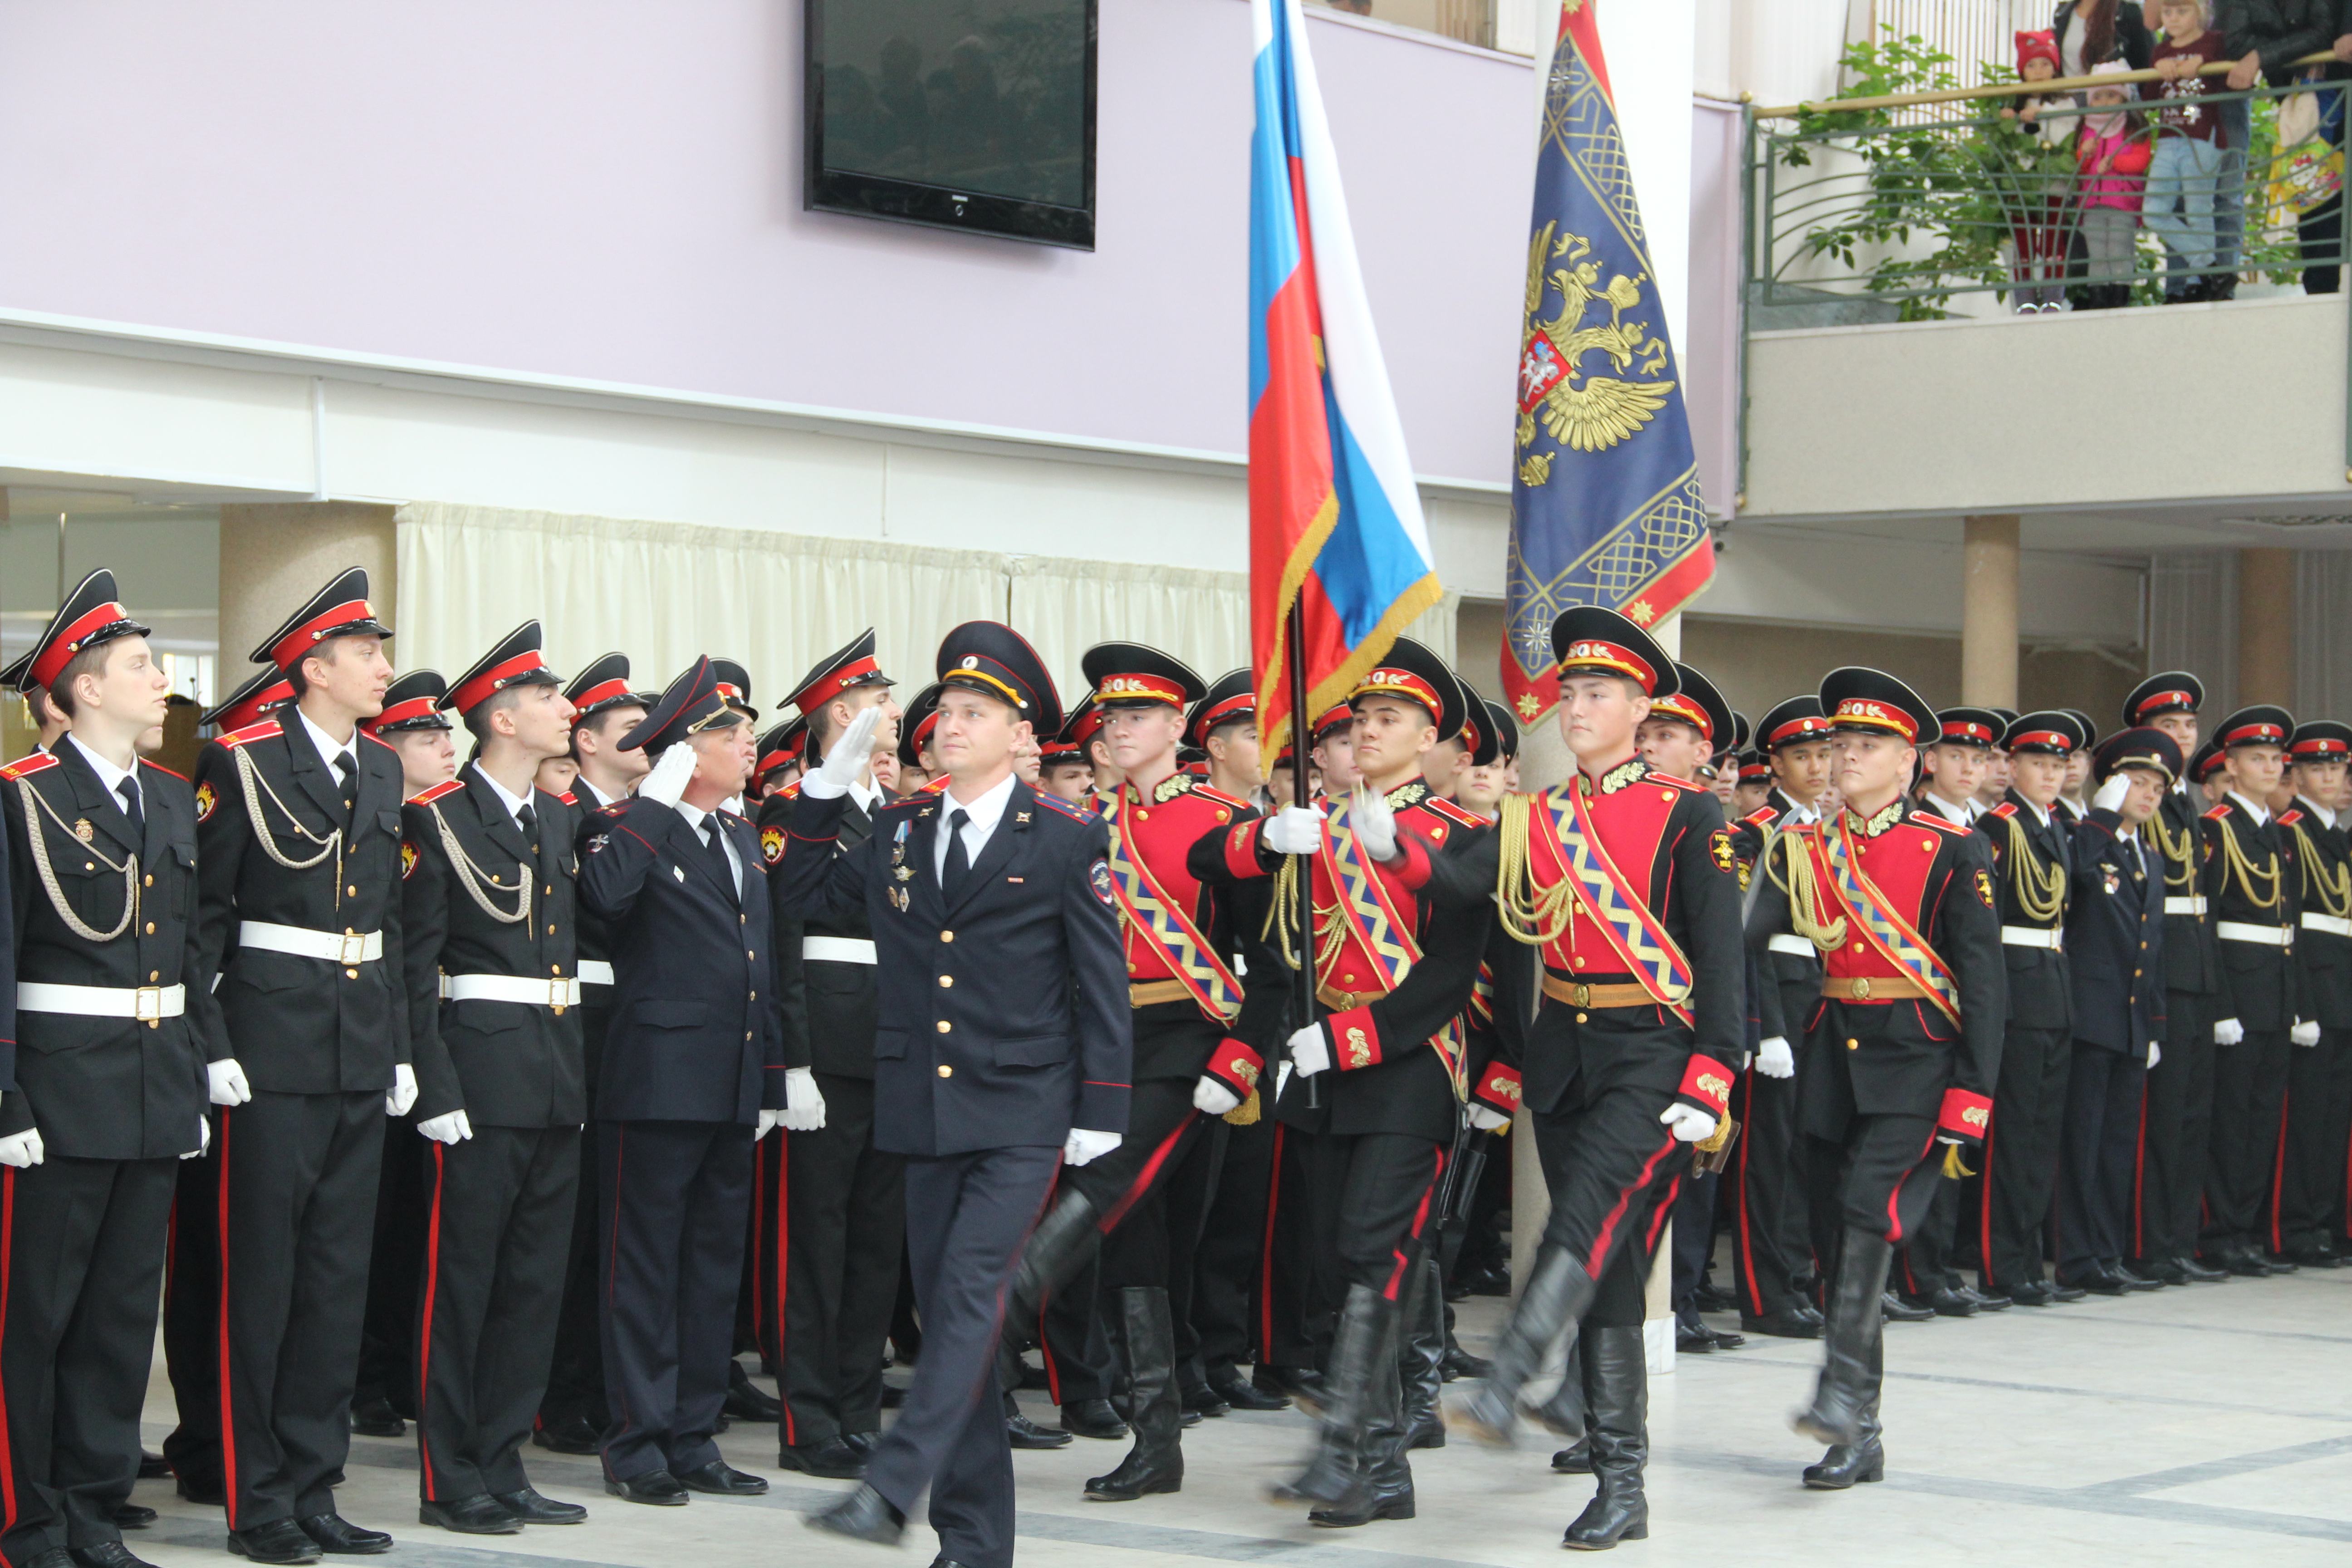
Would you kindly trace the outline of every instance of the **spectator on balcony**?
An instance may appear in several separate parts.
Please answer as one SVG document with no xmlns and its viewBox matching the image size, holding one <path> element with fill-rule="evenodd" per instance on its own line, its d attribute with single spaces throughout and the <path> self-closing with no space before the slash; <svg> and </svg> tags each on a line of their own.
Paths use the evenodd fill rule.
<svg viewBox="0 0 2352 1568">
<path fill-rule="evenodd" d="M 2220 77 L 2199 74 L 2206 66 L 2226 59 L 2221 35 L 2207 26 L 2205 0 L 2162 0 L 2158 10 L 2166 33 L 2155 50 L 2153 64 L 2162 79 L 2142 84 L 2142 96 L 2158 103 L 2155 143 L 2143 209 L 2144 222 L 2164 245 L 2168 257 L 2165 303 L 2203 300 L 2221 279 L 2215 269 L 2218 239 L 2214 215 L 2216 189 L 2221 178 L 2226 147 L 2219 108 L 2203 100 L 2220 89 Z"/>
<path fill-rule="evenodd" d="M 2078 225 L 2084 253 L 2084 288 L 2077 309 L 2113 309 L 2128 302 L 2135 239 L 2151 153 L 2141 116 L 2128 106 L 2132 100 L 2128 87 L 2120 83 L 2089 89 L 2090 111 L 2083 116 L 2076 140 Z M 2111 60 L 2093 67 L 2093 76 L 2124 75 L 2132 68 L 2125 60 Z"/>
<path fill-rule="evenodd" d="M 2342 64 L 2332 63 L 2306 73 L 2294 62 L 2314 54 L 2332 51 L 2336 62 L 2352 61 L 2352 0 L 2220 0 L 2214 25 L 2224 35 L 2226 56 L 2238 61 L 2224 79 L 2230 91 L 2246 91 L 2262 80 L 2275 89 L 2307 77 L 2340 78 L 2347 73 Z M 2305 264 L 2303 281 L 2306 294 L 2336 292 L 2340 279 L 2342 207 L 2340 194 L 2300 215 L 2296 226 Z M 2241 99 L 2238 117 L 2225 116 L 2221 129 L 2230 147 L 2248 146 L 2251 122 Z M 2242 233 L 2242 213 L 2224 214 L 2223 258 L 2234 273 L 2237 253 L 2225 220 L 2237 216 Z M 2337 139 L 2341 138 L 2341 112 L 2322 117 Z M 2231 171 L 2224 168 L 2224 187 L 2231 187 Z M 2229 299 L 2230 292 L 2209 293 L 2210 298 Z"/>
<path fill-rule="evenodd" d="M 2120 58 L 2135 70 L 2149 68 L 2156 42 L 2144 18 L 2141 5 L 2131 0 L 2064 0 L 2056 6 L 2052 29 L 2059 45 L 2061 77 L 2074 79 L 2090 75 L 2095 66 Z"/>
<path fill-rule="evenodd" d="M 2048 115 L 2051 110 L 2071 108 L 2074 100 L 2065 94 L 2022 92 L 2000 115 L 2033 140 L 2020 156 L 2021 165 L 2008 180 L 2011 188 L 2005 195 L 2014 248 L 2012 301 L 2018 314 L 2062 311 L 2067 251 L 2069 174 L 2051 170 L 2047 149 L 2063 149 L 2075 134 L 2076 121 L 2071 114 Z M 2060 56 L 2055 36 L 2048 31 L 2015 33 L 2020 79 L 2028 84 L 2049 81 L 2058 75 Z"/>
</svg>

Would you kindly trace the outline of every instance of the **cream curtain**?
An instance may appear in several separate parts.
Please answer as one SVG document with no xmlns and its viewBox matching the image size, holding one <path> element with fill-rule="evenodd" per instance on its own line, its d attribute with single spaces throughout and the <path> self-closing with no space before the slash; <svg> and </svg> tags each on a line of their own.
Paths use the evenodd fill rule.
<svg viewBox="0 0 2352 1568">
<path fill-rule="evenodd" d="M 929 681 L 939 640 L 950 626 L 977 617 L 1008 621 L 1037 647 L 1067 704 L 1082 689 L 1079 663 L 1086 647 L 1105 640 L 1138 640 L 1179 657 L 1209 679 L 1248 661 L 1247 574 L 890 544 L 883 542 L 417 502 L 396 511 L 401 620 L 393 650 L 400 668 L 433 667 L 454 678 L 519 622 L 536 616 L 544 623 L 548 660 L 567 676 L 608 648 L 628 653 L 638 681 L 656 689 L 699 653 L 735 657 L 748 667 L 761 707 L 772 710 L 791 681 L 869 625 L 877 627 L 879 660 L 909 691 Z M 1409 630 L 1451 661 L 1458 595 L 1451 592 Z"/>
</svg>

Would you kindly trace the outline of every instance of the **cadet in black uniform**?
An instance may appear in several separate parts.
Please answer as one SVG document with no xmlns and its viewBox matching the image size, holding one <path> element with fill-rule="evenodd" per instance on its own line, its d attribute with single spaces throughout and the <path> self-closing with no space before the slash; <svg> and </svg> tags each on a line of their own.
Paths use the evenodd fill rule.
<svg viewBox="0 0 2352 1568">
<path fill-rule="evenodd" d="M 1821 999 L 1810 1014 L 1799 1109 L 1815 1234 L 1837 1237 L 1823 1262 L 1829 1281 L 1825 1363 L 1811 1405 L 1793 1420 L 1796 1430 L 1830 1445 L 1824 1458 L 1803 1473 L 1807 1487 L 1835 1490 L 1884 1476 L 1879 1414 L 1885 1287 L 1893 1249 L 1920 1220 L 1938 1183 L 1956 1175 L 1960 1149 L 1980 1146 L 1992 1116 L 1990 1093 L 1998 1077 L 2006 992 L 1990 856 L 1982 839 L 1936 814 L 1908 810 L 1905 795 L 1920 736 L 1938 732 L 1936 712 L 1894 676 L 1852 667 L 1825 677 L 1820 700 L 1840 735 L 1836 783 L 1844 803 L 1833 819 L 1791 828 L 1782 879 L 1760 882 L 1749 930 L 1802 934 L 1825 954 Z"/>
<path fill-rule="evenodd" d="M 141 1462 L 139 1423 L 150 1369 L 176 1162 L 199 1153 L 206 1138 L 204 1020 L 187 1013 L 189 984 L 199 970 L 194 928 L 196 808 L 185 780 L 136 756 L 139 737 L 163 721 L 170 684 L 102 569 L 70 593 L 34 648 L 26 679 L 46 689 L 69 722 L 52 748 L 0 769 L 9 904 L 0 926 L 0 1207 L 6 1253 L 0 1266 L 0 1397 L 8 1439 L 0 1459 L 0 1557 L 48 1568 L 144 1568 L 122 1544 L 118 1512 L 126 1509 Z"/>
<path fill-rule="evenodd" d="M 302 1563 L 320 1553 L 388 1551 L 390 1537 L 352 1526 L 335 1511 L 333 1491 L 349 1449 L 348 1411 L 364 1303 L 385 1112 L 404 1115 L 415 1099 L 400 947 L 400 766 L 391 749 L 357 728 L 380 711 L 391 676 L 363 570 L 350 569 L 321 590 L 253 654 L 285 672 L 298 697 L 278 718 L 219 735 L 198 762 L 200 933 L 207 984 L 191 998 L 220 1058 L 208 1067 L 220 1181 L 225 1492 L 232 1550 L 259 1562 Z"/>
<path fill-rule="evenodd" d="M 579 827 L 582 905 L 606 921 L 614 971 L 613 1011 L 594 1109 L 599 1131 L 604 1375 L 613 1420 L 602 1447 L 606 1491 L 632 1502 L 679 1506 L 693 1490 L 733 1496 L 765 1492 L 768 1483 L 724 1464 L 713 1440 L 729 1388 L 735 1305 L 740 1288 L 754 1142 L 772 1129 L 785 1103 L 789 1058 L 774 992 L 765 868 L 752 825 L 719 808 L 744 789 L 753 759 L 750 722 L 719 692 L 712 660 L 700 658 L 619 744 L 656 757 L 635 796 L 585 816 Z"/>
<path fill-rule="evenodd" d="M 2288 742 L 2289 777 L 2297 799 L 2277 820 L 2292 837 L 2299 912 L 2294 951 L 2302 990 L 2303 1026 L 2291 1053 L 2282 1149 L 2277 1159 L 2266 1243 L 2269 1252 L 2310 1267 L 2336 1268 L 2342 1263 L 2336 1238 L 2344 1236 L 2348 1132 L 2352 1132 L 2352 847 L 2347 847 L 2341 805 L 2348 755 L 2352 757 L 2352 727 L 2330 720 L 2299 724 Z"/>
<path fill-rule="evenodd" d="M 2200 821 L 2205 804 L 2186 769 L 2143 831 L 2145 844 L 2163 873 L 2164 963 L 2167 989 L 2163 1048 L 2147 1076 L 2137 1189 L 2129 1210 L 2128 1254 L 2134 1273 L 2168 1284 L 2220 1281 L 2227 1275 L 2197 1260 L 2214 1088 L 2213 1000 L 2219 986 L 2220 960 L 2211 907 L 2222 866 L 2204 853 Z M 2166 671 L 2148 677 L 2125 700 L 2122 717 L 2126 727 L 2154 727 L 2173 740 L 2185 759 L 2198 755 L 2202 683 L 2188 671 Z"/>
<path fill-rule="evenodd" d="M 785 885 L 774 868 L 783 859 L 797 785 L 763 801 L 758 816 L 775 922 L 776 985 L 787 1035 L 804 1041 L 824 1109 L 801 1125 L 788 1116 L 779 1147 L 761 1151 L 761 1263 L 755 1287 L 782 1402 L 780 1464 L 814 1475 L 855 1479 L 879 1440 L 884 1344 L 897 1292 L 904 1235 L 905 1160 L 875 1145 L 875 1037 L 880 1002 L 874 941 L 862 905 L 839 921 L 804 921 L 781 901 Z M 875 656 L 876 636 L 870 628 L 810 669 L 785 700 L 801 710 L 814 751 L 827 755 L 865 709 L 882 712 L 869 741 L 871 753 L 896 747 L 901 712 Z M 869 755 L 850 785 L 836 849 L 845 853 L 871 835 L 876 817 L 892 797 L 875 781 Z"/>
<path fill-rule="evenodd" d="M 1029 789 L 1012 772 L 1015 744 L 1059 726 L 1060 706 L 1041 659 L 1010 627 L 975 621 L 950 631 L 937 657 L 942 692 L 930 743 L 951 784 L 885 808 L 867 841 L 844 855 L 831 853 L 848 790 L 883 715 L 860 712 L 826 765 L 804 778 L 783 862 L 784 908 L 837 921 L 862 905 L 877 940 L 881 1011 L 876 1042 L 876 1145 L 906 1155 L 908 1252 L 924 1337 L 915 1380 L 856 1491 L 808 1519 L 812 1527 L 857 1539 L 891 1543 L 926 1489 L 941 1558 L 971 1568 L 1007 1568 L 1013 1554 L 1013 1476 L 992 1367 L 1003 1298 L 1058 1163 L 1082 1165 L 1119 1147 L 1127 1122 L 1132 1047 L 1106 829 L 1099 820 Z"/>
<path fill-rule="evenodd" d="M 404 807 L 404 961 L 418 1087 L 415 1130 L 431 1142 L 395 1154 L 423 1165 L 426 1237 L 422 1291 L 416 1306 L 420 1521 L 467 1534 L 511 1534 L 526 1523 L 575 1524 L 586 1510 L 544 1498 L 530 1486 L 520 1457 L 544 1394 L 570 1243 L 581 1126 L 586 1116 L 576 962 L 574 807 L 532 784 L 541 762 L 567 754 L 572 710 L 542 657 L 541 624 L 530 621 L 493 647 L 441 700 L 474 736 L 478 753 L 457 777 L 412 797 Z"/>
<path fill-rule="evenodd" d="M 2095 1293 L 2113 1295 L 2156 1287 L 2122 1265 L 2128 1241 L 2126 1219 L 2147 1066 L 2161 1058 L 2165 987 L 2161 867 L 2140 834 L 2177 777 L 2181 759 L 2177 744 L 2158 731 L 2121 730 L 2098 747 L 2092 764 L 2097 789 L 2072 842 L 2074 890 L 2065 930 L 2073 994 L 2073 1058 L 2068 1076 L 2055 1232 L 2060 1281 Z"/>
<path fill-rule="evenodd" d="M 2233 1274 L 2259 1277 L 2295 1267 L 2288 1258 L 2265 1258 L 2268 1197 L 2278 1146 L 2293 1037 L 2298 1030 L 2315 1038 L 2317 1025 L 2304 1020 L 2301 977 L 2293 953 L 2301 902 L 2290 837 L 2272 818 L 2267 802 L 2280 782 L 2294 720 L 2283 708 L 2258 705 L 2240 710 L 2221 723 L 2216 737 L 2229 784 L 2227 795 L 2201 820 L 2207 852 L 2220 867 L 2212 910 L 2221 957 L 2213 1034 L 2218 1054 L 2202 1251 Z"/>
<path fill-rule="evenodd" d="M 2072 866 L 2067 827 L 2054 813 L 2071 756 L 2084 742 L 2079 722 L 2063 711 L 2045 710 L 2022 715 L 2007 727 L 2000 746 L 2011 758 L 2011 784 L 2002 802 L 1977 824 L 1993 858 L 2006 973 L 2007 1018 L 1990 1133 L 1986 1142 L 1978 1221 L 1983 1291 L 2030 1306 L 2045 1304 L 2052 1297 L 2043 1272 L 2043 1237 L 2058 1169 L 2066 1104 L 2065 1078 L 2072 1057 L 2072 985 L 2063 938 Z"/>
</svg>

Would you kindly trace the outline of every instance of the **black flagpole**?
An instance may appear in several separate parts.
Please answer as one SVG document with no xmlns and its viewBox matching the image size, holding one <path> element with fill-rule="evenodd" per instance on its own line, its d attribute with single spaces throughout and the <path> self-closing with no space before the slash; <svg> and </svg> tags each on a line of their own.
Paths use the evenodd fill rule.
<svg viewBox="0 0 2352 1568">
<path fill-rule="evenodd" d="M 1297 596 L 1287 611 L 1286 647 L 1290 700 L 1295 806 L 1304 809 L 1309 805 L 1308 769 L 1309 765 L 1307 704 L 1307 686 L 1303 642 L 1303 616 Z M 1313 948 L 1312 858 L 1303 855 L 1293 857 L 1295 900 L 1298 914 L 1296 933 L 1285 933 L 1297 942 L 1292 954 L 1299 1028 L 1314 1023 L 1317 984 Z M 1319 1109 L 1319 1086 L 1315 1077 L 1307 1079 L 1307 1103 L 1309 1110 Z"/>
</svg>

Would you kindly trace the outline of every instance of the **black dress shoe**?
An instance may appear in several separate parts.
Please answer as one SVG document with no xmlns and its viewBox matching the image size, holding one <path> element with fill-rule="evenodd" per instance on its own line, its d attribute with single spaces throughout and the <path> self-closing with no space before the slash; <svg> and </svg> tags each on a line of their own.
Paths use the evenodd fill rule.
<svg viewBox="0 0 2352 1568">
<path fill-rule="evenodd" d="M 1738 1305 L 1737 1299 L 1729 1292 L 1708 1281 L 1702 1281 L 1693 1288 L 1692 1303 L 1706 1312 L 1723 1312 L 1736 1310 Z"/>
<path fill-rule="evenodd" d="M 328 1512 L 297 1519 L 296 1523 L 325 1553 L 339 1555 L 373 1555 L 389 1552 L 394 1544 L 394 1538 L 387 1533 L 354 1526 L 337 1513 Z"/>
<path fill-rule="evenodd" d="M 2057 1303 L 2071 1303 L 2084 1300 L 2087 1293 L 2083 1288 L 2058 1281 L 2048 1282 L 2046 1287 L 2050 1301 Z"/>
<path fill-rule="evenodd" d="M 1818 1332 L 1826 1329 L 1826 1319 L 1817 1305 L 1809 1300 L 1801 1300 L 1787 1310 L 1790 1315 L 1801 1321 L 1810 1323 Z"/>
<path fill-rule="evenodd" d="M 2056 1284 L 2059 1289 L 2074 1289 L 2087 1293 L 2117 1298 L 2125 1293 L 2122 1281 L 2102 1271 L 2089 1274 L 2069 1276 L 2061 1274 Z"/>
<path fill-rule="evenodd" d="M 856 1490 L 824 1510 L 804 1516 L 804 1522 L 809 1528 L 877 1544 L 895 1545 L 902 1535 L 905 1515 L 871 1486 L 861 1484 Z"/>
<path fill-rule="evenodd" d="M 142 1480 L 166 1479 L 173 1474 L 168 1460 L 159 1455 L 148 1452 L 142 1449 L 136 1478 Z"/>
<path fill-rule="evenodd" d="M 2014 1305 L 2044 1309 L 2053 1303 L 2053 1289 L 2047 1281 L 2029 1280 L 2009 1287 L 2008 1297 Z"/>
<path fill-rule="evenodd" d="M 2116 1282 L 2122 1291 L 2127 1293 L 2146 1293 L 2162 1289 L 2161 1281 L 2139 1276 L 2119 1265 L 2103 1265 L 2103 1271 L 2106 1277 Z"/>
<path fill-rule="evenodd" d="M 862 1458 L 870 1459 L 879 1446 L 881 1436 L 877 1430 L 841 1434 L 842 1441 Z"/>
<path fill-rule="evenodd" d="M 1717 1348 L 1716 1336 L 1694 1308 L 1686 1308 L 1675 1315 L 1675 1347 L 1678 1353 L 1696 1354 L 1713 1352 Z"/>
<path fill-rule="evenodd" d="M 2208 1267 L 2195 1256 L 2184 1256 L 2171 1261 L 2189 1281 L 2195 1283 L 2216 1283 L 2225 1281 L 2229 1276 L 2223 1269 Z"/>
<path fill-rule="evenodd" d="M 2287 1255 L 2298 1267 L 2315 1268 L 2336 1268 L 2344 1267 L 2347 1261 L 2344 1257 L 2322 1244 L 2313 1247 L 2297 1249 Z"/>
<path fill-rule="evenodd" d="M 547 1498 L 527 1485 L 517 1491 L 492 1494 L 495 1500 L 525 1524 L 566 1525 L 583 1522 L 589 1511 L 583 1506 Z"/>
<path fill-rule="evenodd" d="M 2247 1278 L 2267 1278 L 2276 1271 L 2250 1247 L 2223 1253 L 2220 1260 L 2229 1274 Z"/>
<path fill-rule="evenodd" d="M 2184 1287 L 2191 1282 L 2189 1278 L 2175 1259 L 2136 1259 L 2127 1265 L 2133 1272 L 2143 1278 L 2155 1279 L 2168 1287 Z"/>
<path fill-rule="evenodd" d="M 1958 1288 L 1947 1286 L 1939 1288 L 1922 1299 L 1922 1302 L 1936 1315 L 1958 1318 L 1973 1317 L 1979 1310 L 1978 1301 Z"/>
<path fill-rule="evenodd" d="M 607 1479 L 604 1486 L 607 1493 L 631 1502 L 657 1506 L 685 1506 L 690 1500 L 688 1489 L 667 1469 L 658 1468 L 626 1479 Z"/>
<path fill-rule="evenodd" d="M 866 1463 L 865 1455 L 838 1435 L 810 1443 L 779 1446 L 779 1466 L 824 1479 L 863 1479 Z"/>
<path fill-rule="evenodd" d="M 602 1431 L 583 1417 L 572 1417 L 552 1426 L 535 1426 L 530 1438 L 534 1445 L 553 1452 L 570 1455 L 592 1455 L 600 1452 Z"/>
<path fill-rule="evenodd" d="M 2286 1255 L 2263 1252 L 2260 1258 L 2274 1274 L 2290 1274 L 2297 1271 L 2298 1264 Z"/>
<path fill-rule="evenodd" d="M 1488 1360 L 1473 1355 L 1456 1347 L 1447 1350 L 1443 1365 L 1444 1377 L 1447 1381 L 1461 1379 L 1480 1380 L 1491 1375 L 1492 1363 Z"/>
<path fill-rule="evenodd" d="M 489 1494 L 485 1493 L 443 1501 L 420 1502 L 419 1521 L 463 1534 L 499 1535 L 520 1533 L 524 1521 Z"/>
<path fill-rule="evenodd" d="M 722 1460 L 714 1459 L 707 1464 L 676 1473 L 676 1479 L 689 1490 L 709 1494 L 738 1497 L 764 1495 L 771 1489 L 766 1479 L 731 1468 Z"/>
<path fill-rule="evenodd" d="M 730 1361 L 729 1388 L 722 1405 L 724 1415 L 733 1419 L 757 1423 L 780 1422 L 782 1415 L 782 1406 L 779 1401 L 753 1384 L 740 1363 Z"/>
<path fill-rule="evenodd" d="M 1740 1327 L 1746 1332 L 1763 1336 L 1811 1340 L 1820 1338 L 1821 1327 L 1817 1319 L 1810 1320 L 1792 1310 L 1759 1314 L 1741 1314 Z"/>
<path fill-rule="evenodd" d="M 1981 1290 L 1976 1288 L 1963 1285 L 1958 1287 L 1959 1294 L 1974 1302 L 1979 1311 L 1997 1311 L 2008 1309 L 2014 1303 L 2006 1295 Z"/>
<path fill-rule="evenodd" d="M 397 1439 L 406 1433 L 406 1422 L 392 1406 L 387 1399 L 379 1396 L 350 1406 L 349 1426 L 354 1435 Z"/>
<path fill-rule="evenodd" d="M 1118 1416 L 1107 1399 L 1066 1402 L 1060 1407 L 1060 1425 L 1064 1430 L 1076 1436 L 1102 1440 L 1116 1440 L 1128 1436 L 1128 1426 Z"/>
<path fill-rule="evenodd" d="M 110 1520 L 119 1530 L 132 1530 L 144 1529 L 153 1524 L 158 1516 L 156 1510 L 134 1503 L 126 1502 L 111 1506 L 109 1511 Z"/>
<path fill-rule="evenodd" d="M 1236 1369 L 1228 1364 L 1222 1369 L 1222 1375 L 1213 1372 L 1209 1378 L 1209 1386 L 1233 1409 L 1268 1411 L 1288 1408 L 1291 1402 L 1286 1395 L 1259 1389 L 1253 1380 L 1243 1377 Z"/>
<path fill-rule="evenodd" d="M 1189 1372 L 1180 1387 L 1180 1403 L 1184 1415 L 1207 1418 L 1222 1417 L 1229 1413 L 1231 1406 L 1210 1384 L 1202 1372 Z"/>
<path fill-rule="evenodd" d="M 52 1547 L 34 1555 L 23 1564 L 23 1568 L 73 1568 L 74 1559 L 68 1549 L 60 1547 Z"/>
<path fill-rule="evenodd" d="M 1882 1295 L 1882 1310 L 1885 1321 L 1892 1322 L 1921 1322 L 1932 1321 L 1937 1314 L 1932 1307 L 1914 1307 L 1903 1302 L 1894 1291 L 1890 1290 Z"/>
<path fill-rule="evenodd" d="M 320 1545 L 290 1519 L 271 1520 L 245 1531 L 229 1531 L 226 1540 L 230 1552 L 254 1562 L 269 1564 L 304 1564 L 317 1562 L 321 1554 Z"/>
<path fill-rule="evenodd" d="M 83 1568 L 155 1568 L 151 1564 L 135 1555 L 120 1541 L 100 1542 L 91 1546 L 68 1549 L 68 1555 L 72 1563 Z"/>
</svg>

